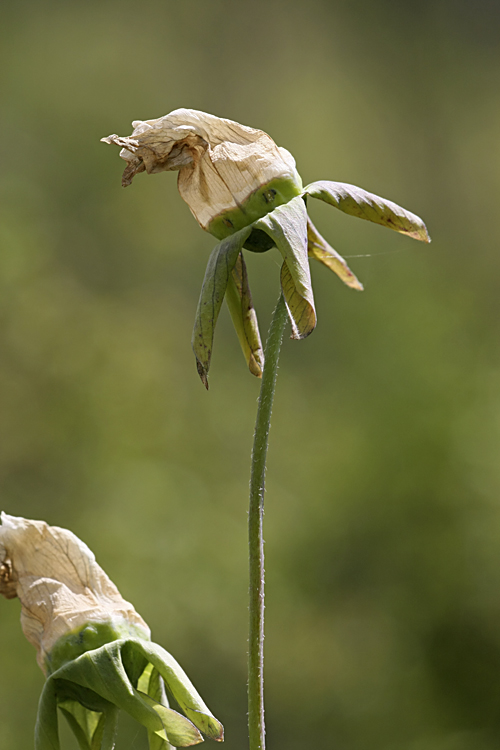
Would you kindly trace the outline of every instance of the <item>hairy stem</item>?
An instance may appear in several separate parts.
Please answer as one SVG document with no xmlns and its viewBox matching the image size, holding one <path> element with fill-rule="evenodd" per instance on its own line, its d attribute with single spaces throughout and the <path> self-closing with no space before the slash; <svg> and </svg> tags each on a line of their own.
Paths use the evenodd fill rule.
<svg viewBox="0 0 500 750">
<path fill-rule="evenodd" d="M 282 294 L 274 312 L 265 349 L 265 362 L 258 405 L 251 464 L 249 519 L 249 566 L 250 570 L 249 599 L 249 612 L 248 709 L 249 743 L 250 750 L 265 750 L 265 745 L 263 653 L 264 639 L 264 565 L 263 522 L 266 462 L 271 417 L 277 374 L 279 356 L 284 329 L 287 319 L 287 312 Z"/>
</svg>

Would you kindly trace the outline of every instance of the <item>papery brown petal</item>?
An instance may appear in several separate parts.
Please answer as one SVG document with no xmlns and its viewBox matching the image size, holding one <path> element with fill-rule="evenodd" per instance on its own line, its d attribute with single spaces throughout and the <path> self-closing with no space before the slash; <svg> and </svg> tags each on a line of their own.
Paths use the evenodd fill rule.
<svg viewBox="0 0 500 750">
<path fill-rule="evenodd" d="M 16 582 L 12 576 L 12 567 L 10 561 L 6 558 L 0 566 L 0 594 L 9 599 L 17 598 L 17 591 Z"/>
</svg>

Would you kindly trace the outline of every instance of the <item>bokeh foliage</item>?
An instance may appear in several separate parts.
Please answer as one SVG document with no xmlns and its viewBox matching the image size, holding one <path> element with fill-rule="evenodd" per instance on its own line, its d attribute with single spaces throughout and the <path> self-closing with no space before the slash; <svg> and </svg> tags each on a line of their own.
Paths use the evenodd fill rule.
<svg viewBox="0 0 500 750">
<path fill-rule="evenodd" d="M 152 627 L 155 638 L 180 661 L 215 714 L 225 723 L 228 748 L 245 747 L 247 602 L 246 518 L 249 454 L 259 382 L 248 374 L 226 310 L 217 330 L 209 395 L 199 383 L 189 343 L 197 298 L 213 239 L 201 232 L 176 192 L 175 175 L 140 176 L 127 191 L 120 188 L 121 161 L 98 140 L 109 133 L 128 134 L 132 119 L 157 117 L 184 105 L 264 129 L 295 155 L 303 180 L 330 179 L 357 184 L 423 215 L 434 242 L 428 247 L 317 204 L 309 206 L 313 218 L 331 244 L 349 260 L 367 291 L 355 294 L 319 265 L 312 267 L 319 327 L 305 342 L 285 342 L 272 430 L 266 515 L 268 740 L 271 750 L 329 747 L 347 750 L 494 750 L 500 739 L 500 440 L 499 281 L 500 95 L 499 6 L 486 0 L 420 2 L 244 2 L 189 0 L 7 2 L 1 8 L 0 333 L 0 484 L 3 510 L 70 528 L 91 546 L 100 563 Z M 2 600 L 0 607 L 0 747 L 31 747 L 37 699 L 43 680 L 18 624 L 19 604 Z M 248 256 L 251 287 L 264 331 L 278 292 L 278 255 Z M 146 739 L 135 726 L 123 725 L 119 750 L 144 749 Z"/>
</svg>

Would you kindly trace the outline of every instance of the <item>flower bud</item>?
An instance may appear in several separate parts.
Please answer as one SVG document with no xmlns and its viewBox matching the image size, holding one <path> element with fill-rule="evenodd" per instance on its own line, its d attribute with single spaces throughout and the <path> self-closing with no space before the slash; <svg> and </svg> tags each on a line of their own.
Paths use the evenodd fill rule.
<svg viewBox="0 0 500 750">
<path fill-rule="evenodd" d="M 243 256 L 244 250 L 262 254 L 275 246 L 283 257 L 280 280 L 294 339 L 304 339 L 316 327 L 316 315 L 308 259 L 313 258 L 332 270 L 350 288 L 362 291 L 363 287 L 342 257 L 319 233 L 307 215 L 307 197 L 321 200 L 348 214 L 379 224 L 421 241 L 431 242 L 424 222 L 417 216 L 394 203 L 350 184 L 322 180 L 303 187 L 292 156 L 286 149 L 277 146 L 266 133 L 195 110 L 179 109 L 159 119 L 135 122 L 132 137 L 124 138 L 113 135 L 101 140 L 123 146 L 120 155 L 128 163 L 121 184 L 128 185 L 136 173 L 143 171 L 150 173 L 171 170 L 179 170 L 178 186 L 181 195 L 202 227 L 220 240 L 209 259 L 197 310 L 192 340 L 198 372 L 207 389 L 215 326 L 225 296 L 250 371 L 259 378 L 263 373 L 264 358 L 255 312 L 253 308 Z"/>
</svg>

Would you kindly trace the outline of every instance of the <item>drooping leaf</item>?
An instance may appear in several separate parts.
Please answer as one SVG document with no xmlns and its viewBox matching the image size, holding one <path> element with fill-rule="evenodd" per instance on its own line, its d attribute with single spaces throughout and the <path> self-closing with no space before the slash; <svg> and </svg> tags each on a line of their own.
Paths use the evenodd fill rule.
<svg viewBox="0 0 500 750">
<path fill-rule="evenodd" d="M 172 694 L 181 709 L 201 732 L 212 739 L 219 741 L 223 741 L 223 728 L 219 721 L 215 718 L 201 698 L 185 673 L 176 661 L 167 651 L 157 644 L 137 639 L 135 645 L 149 662 L 153 664 L 163 678 L 168 689 Z"/>
<path fill-rule="evenodd" d="M 148 693 L 152 697 L 156 697 L 150 693 L 150 685 L 152 673 L 154 669 L 153 665 L 151 663 L 147 663 L 147 664 L 137 683 L 137 688 L 139 691 Z"/>
<path fill-rule="evenodd" d="M 44 685 L 39 702 L 35 728 L 35 750 L 60 750 L 60 745 L 58 732 L 57 700 L 55 683 L 50 677 Z"/>
<path fill-rule="evenodd" d="M 310 219 L 308 218 L 307 228 L 308 242 L 308 254 L 332 270 L 348 287 L 358 290 L 363 290 L 363 286 L 348 266 L 346 262 L 327 242 L 318 231 Z"/>
<path fill-rule="evenodd" d="M 264 360 L 264 355 L 255 310 L 253 306 L 243 254 L 240 252 L 228 282 L 226 294 L 226 300 L 238 338 L 250 371 L 255 377 L 261 377 Z"/>
<path fill-rule="evenodd" d="M 241 248 L 251 232 L 251 227 L 245 227 L 223 240 L 213 249 L 208 262 L 197 309 L 192 339 L 192 346 L 196 357 L 198 373 L 204 385 L 208 390 L 208 373 L 211 359 L 215 326 L 226 291 L 229 279 Z"/>
<path fill-rule="evenodd" d="M 255 222 L 253 226 L 264 231 L 274 242 L 281 253 L 285 262 L 282 268 L 282 284 L 285 279 L 286 289 L 282 287 L 289 315 L 292 322 L 293 338 L 304 338 L 310 334 L 316 325 L 316 318 L 308 257 L 307 218 L 307 212 L 303 197 L 299 196 L 285 204 L 276 208 L 272 212 Z M 292 307 L 288 302 L 293 299 Z M 291 285 L 288 276 L 292 279 Z"/>
<path fill-rule="evenodd" d="M 113 750 L 115 744 L 118 716 L 118 712 L 115 707 L 111 707 L 104 712 L 95 712 L 86 708 L 77 701 L 66 700 L 58 703 L 59 708 L 65 717 L 77 740 L 81 750 Z"/>
<path fill-rule="evenodd" d="M 92 745 L 92 750 L 114 750 L 116 738 L 118 722 L 118 709 L 114 707 L 111 707 L 104 712 L 104 720 L 105 718 L 102 737 L 100 745 Z"/>
<path fill-rule="evenodd" d="M 66 700 L 57 704 L 59 708 L 65 717 L 77 740 L 81 750 L 100 750 L 103 731 L 104 729 L 105 717 L 103 713 L 95 712 L 86 708 L 77 701 L 71 700 Z"/>
<path fill-rule="evenodd" d="M 156 644 L 140 639 L 128 638 L 111 642 L 88 652 L 65 664 L 53 673 L 47 681 L 41 700 L 39 735 L 41 740 L 35 750 L 59 750 L 57 733 L 56 694 L 51 692 L 48 686 L 55 692 L 57 684 L 72 686 L 71 698 L 78 701 L 78 691 L 82 689 L 82 702 L 107 707 L 111 705 L 123 710 L 153 733 L 158 733 L 167 741 L 168 735 L 167 715 L 174 724 L 174 730 L 178 737 L 183 719 L 178 713 L 174 718 L 157 707 L 167 708 L 155 698 L 145 697 L 134 686 L 130 680 L 124 662 L 128 663 L 134 651 L 133 663 L 150 662 L 167 683 L 180 708 L 198 729 L 211 738 L 218 740 L 223 740 L 223 727 L 211 713 L 181 668 L 169 653 Z M 184 738 L 194 739 L 194 728 L 188 730 L 188 725 L 183 723 Z M 159 684 L 153 685 L 152 691 L 159 698 Z M 166 729 L 166 735 L 160 734 Z"/>
<path fill-rule="evenodd" d="M 72 661 L 65 664 L 52 674 L 50 679 L 67 681 L 85 689 L 89 689 L 106 701 L 125 711 L 137 721 L 153 732 L 162 731 L 163 723 L 156 711 L 142 699 L 130 681 L 123 663 L 121 650 L 125 647 L 128 651 L 131 639 L 114 641 L 94 650 L 88 651 Z M 77 690 L 73 693 L 77 699 Z"/>
<path fill-rule="evenodd" d="M 91 746 L 89 740 L 84 731 L 80 725 L 71 712 L 67 711 L 64 707 L 60 705 L 61 711 L 65 717 L 70 727 L 72 732 L 76 739 L 80 750 L 91 750 Z"/>
<path fill-rule="evenodd" d="M 187 747 L 203 742 L 203 737 L 191 721 L 174 710 L 161 704 L 146 694 L 138 691 L 142 699 L 155 710 L 162 722 L 163 728 L 155 732 L 161 739 L 165 740 L 176 747 Z"/>
<path fill-rule="evenodd" d="M 419 217 L 396 204 L 355 186 L 343 183 L 327 181 L 318 181 L 309 185 L 304 189 L 304 193 L 330 204 L 346 213 L 387 227 L 421 241 L 430 242 L 430 238 L 424 223 Z"/>
<path fill-rule="evenodd" d="M 164 686 L 163 680 L 156 669 L 149 663 L 140 678 L 137 687 L 138 691 L 146 693 L 157 702 L 168 708 L 169 705 Z M 148 731 L 148 736 L 149 750 L 172 750 L 172 745 L 167 741 L 154 732 Z"/>
<path fill-rule="evenodd" d="M 169 707 L 169 705 L 166 693 L 163 679 L 157 669 L 151 664 L 148 665 L 151 669 L 148 686 L 146 691 L 149 696 L 166 707 Z"/>
<path fill-rule="evenodd" d="M 292 339 L 303 339 L 313 331 L 316 324 L 316 319 L 314 309 L 302 295 L 298 293 L 294 280 L 287 265 L 287 261 L 283 260 L 280 277 L 281 281 L 281 286 L 288 312 L 292 328 Z"/>
</svg>

